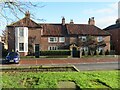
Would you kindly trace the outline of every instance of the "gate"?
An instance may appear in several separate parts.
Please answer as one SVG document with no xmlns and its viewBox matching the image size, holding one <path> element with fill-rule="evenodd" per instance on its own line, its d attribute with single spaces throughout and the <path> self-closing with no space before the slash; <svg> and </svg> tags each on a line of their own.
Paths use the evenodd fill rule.
<svg viewBox="0 0 120 90">
<path fill-rule="evenodd" d="M 72 50 L 72 57 L 80 57 L 80 51 L 78 51 L 76 47 L 73 47 Z"/>
</svg>

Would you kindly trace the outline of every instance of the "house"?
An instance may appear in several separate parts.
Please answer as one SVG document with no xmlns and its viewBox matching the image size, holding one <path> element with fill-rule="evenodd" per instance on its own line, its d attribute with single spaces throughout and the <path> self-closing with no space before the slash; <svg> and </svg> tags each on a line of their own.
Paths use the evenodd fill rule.
<svg viewBox="0 0 120 90">
<path fill-rule="evenodd" d="M 95 38 L 98 42 L 104 41 L 106 45 L 106 46 L 103 47 L 103 46 L 98 47 L 98 49 L 106 50 L 110 50 L 110 34 L 107 32 L 95 26 L 95 21 L 93 17 L 91 18 L 89 18 L 88 24 L 74 24 L 73 20 L 70 21 L 70 23 L 67 23 L 66 24 L 65 19 L 63 16 L 61 23 L 57 24 L 49 23 L 37 23 L 30 19 L 30 13 L 28 12 L 26 12 L 25 17 L 22 19 L 18 21 L 7 26 L 8 30 L 8 47 L 9 51 L 14 50 L 16 51 L 17 50 L 19 51 L 21 55 L 26 55 L 32 52 L 35 52 L 36 50 L 40 51 L 51 50 L 57 50 L 70 49 L 70 45 L 74 44 L 78 46 L 79 48 L 78 42 L 80 38 L 83 42 L 86 40 L 86 36 L 94 36 Z M 89 49 L 86 47 L 82 47 L 80 48 Z"/>
<path fill-rule="evenodd" d="M 104 30 L 108 31 L 111 35 L 111 50 L 115 50 L 115 54 L 120 55 L 120 35 L 119 37 L 120 31 L 120 19 L 119 17 L 116 21 L 116 23 L 105 28 Z"/>
</svg>

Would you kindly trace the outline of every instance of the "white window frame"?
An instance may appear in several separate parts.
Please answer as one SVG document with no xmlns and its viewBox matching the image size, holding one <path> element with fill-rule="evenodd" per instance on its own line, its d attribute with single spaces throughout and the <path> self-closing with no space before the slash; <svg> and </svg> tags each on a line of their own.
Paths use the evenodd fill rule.
<svg viewBox="0 0 120 90">
<path fill-rule="evenodd" d="M 59 42 L 65 42 L 65 37 L 59 37 Z"/>
<path fill-rule="evenodd" d="M 81 39 L 84 43 L 85 42 L 87 38 L 85 37 L 87 36 L 82 36 Z"/>
<path fill-rule="evenodd" d="M 19 51 L 24 51 L 25 47 L 24 48 L 24 43 L 19 43 Z M 20 44 L 23 44 L 23 50 L 20 50 Z"/>
<path fill-rule="evenodd" d="M 24 27 L 19 27 L 19 35 L 20 37 L 24 37 Z M 22 31 L 22 35 L 21 33 Z"/>
<path fill-rule="evenodd" d="M 48 37 L 48 42 L 50 43 L 54 43 L 58 42 L 58 37 Z M 51 38 L 55 40 L 51 41 Z"/>
<path fill-rule="evenodd" d="M 98 43 L 99 42 L 103 41 L 103 37 L 102 36 L 98 36 L 97 39 Z"/>
<path fill-rule="evenodd" d="M 50 46 L 49 45 L 48 50 L 58 50 L 58 46 Z"/>
</svg>

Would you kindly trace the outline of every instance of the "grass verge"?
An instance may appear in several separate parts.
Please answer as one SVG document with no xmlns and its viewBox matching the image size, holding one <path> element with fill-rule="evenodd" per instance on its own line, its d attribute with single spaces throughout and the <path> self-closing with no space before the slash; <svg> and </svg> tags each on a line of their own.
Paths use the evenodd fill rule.
<svg viewBox="0 0 120 90">
<path fill-rule="evenodd" d="M 111 71 L 89 71 L 73 72 L 3 72 L 2 75 L 2 84 L 3 88 L 58 88 L 58 82 L 61 81 L 74 81 L 78 87 L 79 86 L 81 88 L 111 88 L 109 89 L 114 88 L 119 88 L 118 82 L 120 82 L 120 77 L 118 75 L 119 71 L 115 70 Z"/>
</svg>

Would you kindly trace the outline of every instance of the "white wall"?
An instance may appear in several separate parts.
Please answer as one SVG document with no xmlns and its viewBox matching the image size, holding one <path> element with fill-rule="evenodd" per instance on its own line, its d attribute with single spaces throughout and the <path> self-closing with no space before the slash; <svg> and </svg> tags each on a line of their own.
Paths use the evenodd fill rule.
<svg viewBox="0 0 120 90">
<path fill-rule="evenodd" d="M 28 28 L 27 27 L 16 27 L 15 30 L 15 50 L 18 50 L 20 52 L 28 52 Z M 24 50 L 22 51 L 19 50 L 19 43 L 24 43 Z M 23 29 L 24 33 L 22 37 L 19 35 L 19 31 L 21 28 L 25 29 L 24 30 Z"/>
</svg>

